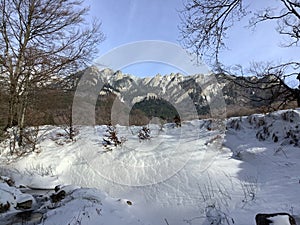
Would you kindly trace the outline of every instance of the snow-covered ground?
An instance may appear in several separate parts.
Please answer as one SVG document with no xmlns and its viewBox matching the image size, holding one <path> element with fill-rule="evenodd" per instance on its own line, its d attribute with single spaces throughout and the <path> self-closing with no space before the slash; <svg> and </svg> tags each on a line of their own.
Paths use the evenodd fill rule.
<svg viewBox="0 0 300 225">
<path fill-rule="evenodd" d="M 5 177 L 0 178 L 0 203 L 3 207 L 8 201 L 10 206 L 7 211 L 0 213 L 0 224 L 22 224 L 22 220 L 32 221 L 32 224 L 89 224 L 174 225 L 223 224 L 254 225 L 256 213 L 286 212 L 296 216 L 300 214 L 300 148 L 300 110 L 281 111 L 266 115 L 255 115 L 224 120 L 225 132 L 214 127 L 209 120 L 197 120 L 184 122 L 181 127 L 174 127 L 173 123 L 162 126 L 150 124 L 151 139 L 143 141 L 138 140 L 138 133 L 141 127 L 131 126 L 132 127 L 117 126 L 118 136 L 127 140 L 123 145 L 108 151 L 102 146 L 102 139 L 106 132 L 106 126 L 86 127 L 77 127 L 79 132 L 74 142 L 68 141 L 64 135 L 64 130 L 58 127 L 44 126 L 41 131 L 38 147 L 35 152 L 19 157 L 10 155 L 8 143 L 0 143 L 0 175 L 9 177 L 16 181 L 14 185 L 8 185 Z M 16 204 L 32 199 L 31 208 L 25 210 Z M 30 219 L 20 215 L 25 211 L 33 211 Z M 61 191 L 65 192 L 63 198 L 56 201 L 55 196 Z M 56 185 L 63 185 L 59 190 L 53 190 Z"/>
</svg>

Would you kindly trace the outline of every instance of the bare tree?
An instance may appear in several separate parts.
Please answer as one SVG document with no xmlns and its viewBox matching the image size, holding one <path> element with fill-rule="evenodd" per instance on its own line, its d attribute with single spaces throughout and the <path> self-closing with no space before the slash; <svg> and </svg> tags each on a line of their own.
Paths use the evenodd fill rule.
<svg viewBox="0 0 300 225">
<path fill-rule="evenodd" d="M 279 108 L 283 108 L 291 102 L 296 101 L 298 106 L 300 106 L 300 91 L 299 86 L 295 88 L 288 85 L 287 80 L 292 77 L 294 77 L 299 80 L 300 72 L 298 75 L 297 69 L 299 69 L 300 63 L 296 62 L 289 62 L 287 63 L 276 64 L 272 63 L 254 64 L 250 70 L 252 74 L 256 75 L 258 77 L 267 77 L 269 82 L 265 82 L 263 89 L 269 91 L 270 93 L 268 98 L 262 98 L 257 100 L 264 101 L 268 100 L 270 105 L 273 103 L 280 102 L 276 105 L 274 109 Z M 264 80 L 257 81 L 259 82 L 252 81 L 248 81 L 244 86 L 255 89 L 257 87 L 257 83 Z"/>
<path fill-rule="evenodd" d="M 0 0 L 0 56 L 1 72 L 0 79 L 7 85 L 7 89 L 9 93 L 9 110 L 8 127 L 14 126 L 18 126 L 19 144 L 22 145 L 22 135 L 26 110 L 30 102 L 29 95 L 35 87 L 42 87 L 54 79 L 59 79 L 63 76 L 69 74 L 89 61 L 95 52 L 96 45 L 104 39 L 103 33 L 100 30 L 100 22 L 94 21 L 91 25 L 87 25 L 85 21 L 85 17 L 89 9 L 82 6 L 83 0 Z"/>
<path fill-rule="evenodd" d="M 60 95 L 59 97 L 54 100 L 59 101 L 59 103 L 60 107 L 56 109 L 55 115 L 54 124 L 61 127 L 65 132 L 67 138 L 73 141 L 74 141 L 74 137 L 78 134 L 78 131 L 74 126 L 72 118 L 72 100 L 75 90 L 69 89 L 65 89 L 62 91 L 56 91 L 61 94 Z"/>
<path fill-rule="evenodd" d="M 184 4 L 184 8 L 181 12 L 181 24 L 180 28 L 182 41 L 183 46 L 188 49 L 197 54 L 198 57 L 203 57 L 213 58 L 213 65 L 217 72 L 233 74 L 221 63 L 219 56 L 220 50 L 226 47 L 226 40 L 228 30 L 244 17 L 249 16 L 249 28 L 254 28 L 257 24 L 268 21 L 277 21 L 277 26 L 273 28 L 285 37 L 285 41 L 284 47 L 298 46 L 300 39 L 300 0 L 280 0 L 278 7 L 267 6 L 259 10 L 251 9 L 251 1 L 239 0 L 186 0 Z M 251 72 L 255 75 L 262 77 L 271 77 L 266 87 L 273 92 L 278 91 L 271 97 L 284 96 L 285 101 L 280 105 L 284 105 L 290 101 L 297 101 L 298 106 L 300 106 L 299 86 L 290 87 L 286 82 L 291 76 L 300 80 L 300 62 L 285 62 L 277 64 L 267 63 L 263 67 L 260 65 L 255 65 Z M 257 83 L 250 83 L 245 87 L 254 88 Z"/>
<path fill-rule="evenodd" d="M 299 67 L 299 63 L 295 62 L 291 62 L 278 64 L 270 62 L 253 62 L 251 66 L 247 73 L 256 76 L 254 77 L 250 77 L 244 76 L 244 72 L 241 65 L 238 70 L 229 68 L 223 70 L 222 72 L 226 74 L 224 79 L 230 80 L 236 84 L 237 88 L 247 89 L 246 95 L 242 96 L 258 104 L 268 106 L 268 111 L 273 110 L 289 107 L 295 103 L 300 107 L 300 86 L 296 87 L 295 83 L 289 86 L 288 82 L 292 79 L 300 79 L 300 75 L 297 70 Z M 235 78 L 243 76 L 243 79 L 237 79 Z M 226 76 L 228 75 L 235 75 L 233 76 Z"/>
</svg>

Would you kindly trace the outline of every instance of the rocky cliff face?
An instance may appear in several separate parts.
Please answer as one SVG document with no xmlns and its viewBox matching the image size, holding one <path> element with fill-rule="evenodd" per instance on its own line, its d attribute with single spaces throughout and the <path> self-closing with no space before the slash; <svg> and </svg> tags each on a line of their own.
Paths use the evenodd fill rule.
<svg viewBox="0 0 300 225">
<path fill-rule="evenodd" d="M 177 111 L 183 117 L 189 118 L 201 115 L 209 115 L 221 113 L 225 110 L 230 113 L 238 112 L 242 114 L 241 110 L 249 110 L 258 108 L 270 104 L 266 101 L 252 101 L 256 99 L 266 98 L 270 95 L 270 91 L 262 89 L 263 85 L 259 88 L 244 88 L 248 81 L 258 81 L 258 78 L 252 77 L 238 77 L 228 76 L 220 74 L 216 75 L 210 74 L 205 75 L 199 74 L 187 76 L 177 73 L 163 76 L 159 74 L 153 77 L 139 78 L 128 74 L 124 74 L 120 71 L 115 72 L 111 70 L 107 69 L 99 71 L 95 66 L 87 69 L 84 73 L 77 77 L 79 81 L 79 86 L 85 87 L 86 90 L 94 90 L 94 95 L 100 93 L 100 96 L 106 96 L 112 94 L 116 96 L 118 100 L 124 104 L 129 112 L 137 104 L 155 99 L 161 99 L 165 102 L 169 102 Z M 155 113 L 155 107 L 164 107 L 164 102 L 160 105 L 155 101 L 156 106 L 151 107 Z M 141 107 L 139 110 L 144 111 Z"/>
</svg>

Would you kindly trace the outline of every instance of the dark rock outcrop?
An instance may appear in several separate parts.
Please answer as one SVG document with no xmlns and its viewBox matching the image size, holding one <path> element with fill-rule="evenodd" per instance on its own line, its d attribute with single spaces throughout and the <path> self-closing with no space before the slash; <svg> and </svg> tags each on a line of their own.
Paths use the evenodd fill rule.
<svg viewBox="0 0 300 225">
<path fill-rule="evenodd" d="M 281 224 L 284 225 L 296 225 L 296 222 L 293 216 L 289 215 L 291 214 L 281 212 L 281 213 L 263 214 L 257 214 L 255 218 L 256 222 L 256 225 L 272 225 L 273 223 L 273 218 L 281 216 L 288 216 L 289 224 Z"/>
<path fill-rule="evenodd" d="M 31 209 L 32 207 L 33 201 L 31 200 L 27 200 L 23 202 L 18 202 L 16 206 L 16 209 L 26 210 L 27 209 Z"/>
</svg>

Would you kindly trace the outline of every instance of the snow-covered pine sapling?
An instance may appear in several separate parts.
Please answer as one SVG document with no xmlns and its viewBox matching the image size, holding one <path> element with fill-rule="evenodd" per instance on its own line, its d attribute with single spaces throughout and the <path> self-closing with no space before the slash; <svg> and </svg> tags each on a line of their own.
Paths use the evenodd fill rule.
<svg viewBox="0 0 300 225">
<path fill-rule="evenodd" d="M 144 125 L 140 131 L 139 130 L 138 137 L 140 141 L 142 141 L 146 140 L 150 140 L 151 138 L 150 134 L 151 132 L 149 128 L 145 126 Z"/>
<path fill-rule="evenodd" d="M 109 125 L 107 127 L 106 134 L 104 136 L 102 144 L 106 149 L 111 151 L 113 148 L 119 146 L 123 144 L 126 140 L 124 137 L 119 138 L 117 135 L 117 130 L 115 126 Z"/>
<path fill-rule="evenodd" d="M 103 144 L 105 147 L 110 146 L 117 146 L 121 144 L 121 142 L 118 137 L 117 134 L 116 127 L 109 125 L 107 127 L 106 134 L 104 136 L 103 140 Z"/>
</svg>

